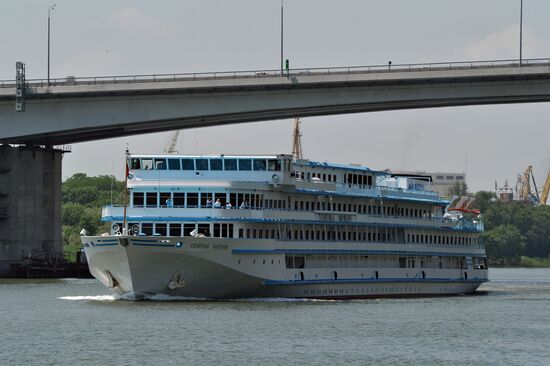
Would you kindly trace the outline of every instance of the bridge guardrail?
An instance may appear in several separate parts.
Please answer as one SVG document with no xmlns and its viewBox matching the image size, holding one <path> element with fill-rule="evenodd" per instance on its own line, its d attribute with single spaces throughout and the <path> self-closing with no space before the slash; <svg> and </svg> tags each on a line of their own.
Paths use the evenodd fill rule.
<svg viewBox="0 0 550 366">
<path fill-rule="evenodd" d="M 123 75 L 80 77 L 67 76 L 69 77 L 50 79 L 50 86 L 61 86 L 107 84 L 128 83 L 167 82 L 197 80 L 231 79 L 240 78 L 259 78 L 297 76 L 368 73 L 381 73 L 427 71 L 438 71 L 468 69 L 482 69 L 500 67 L 509 67 L 513 68 L 550 65 L 550 58 L 540 58 L 536 59 L 506 60 L 471 61 L 424 63 L 402 64 L 390 64 L 363 66 L 337 67 L 307 68 L 291 69 L 288 75 L 285 71 L 281 76 L 281 70 L 253 70 L 218 72 L 181 73 L 163 74 Z M 27 79 L 27 86 L 43 87 L 48 85 L 47 79 Z M 0 80 L 0 88 L 15 87 L 15 80 Z"/>
</svg>

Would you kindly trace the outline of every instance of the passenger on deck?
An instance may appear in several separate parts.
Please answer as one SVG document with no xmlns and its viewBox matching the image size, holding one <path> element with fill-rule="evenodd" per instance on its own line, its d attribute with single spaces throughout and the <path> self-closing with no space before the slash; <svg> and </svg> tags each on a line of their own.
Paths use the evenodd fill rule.
<svg viewBox="0 0 550 366">
<path fill-rule="evenodd" d="M 228 209 L 232 209 L 233 205 L 232 207 L 232 204 L 228 201 L 227 200 L 225 208 Z"/>
<path fill-rule="evenodd" d="M 213 203 L 212 199 L 208 199 L 206 202 L 206 206 L 207 208 L 211 208 L 213 204 Z"/>
<path fill-rule="evenodd" d="M 248 205 L 247 201 L 243 201 L 240 206 L 239 208 L 242 209 L 248 209 Z"/>
<path fill-rule="evenodd" d="M 170 196 L 165 202 L 167 207 L 170 208 L 174 207 L 173 206 L 173 200 Z"/>
<path fill-rule="evenodd" d="M 222 207 L 220 199 L 217 199 L 213 206 L 215 208 L 220 208 Z"/>
</svg>

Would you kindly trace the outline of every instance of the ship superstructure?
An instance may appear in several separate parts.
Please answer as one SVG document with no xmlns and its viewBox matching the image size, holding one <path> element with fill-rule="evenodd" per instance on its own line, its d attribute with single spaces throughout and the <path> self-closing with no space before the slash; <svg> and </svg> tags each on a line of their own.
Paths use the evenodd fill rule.
<svg viewBox="0 0 550 366">
<path fill-rule="evenodd" d="M 479 217 L 449 216 L 445 209 L 449 203 L 424 187 L 424 181 L 407 177 L 393 176 L 361 166 L 315 162 L 286 155 L 238 156 L 129 155 L 127 159 L 129 199 L 128 207 L 104 206 L 102 220 L 111 222 L 112 232 L 102 236 L 83 236 L 83 242 L 92 274 L 107 286 L 120 293 L 130 293 L 137 297 L 149 294 L 163 294 L 207 298 L 279 297 L 350 298 L 455 294 L 472 292 L 487 279 L 486 254 L 479 235 L 483 228 Z"/>
</svg>

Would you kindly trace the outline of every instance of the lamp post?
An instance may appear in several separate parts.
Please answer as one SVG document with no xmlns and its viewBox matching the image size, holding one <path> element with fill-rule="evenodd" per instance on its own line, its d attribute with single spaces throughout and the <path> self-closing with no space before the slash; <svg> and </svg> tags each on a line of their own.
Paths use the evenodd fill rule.
<svg viewBox="0 0 550 366">
<path fill-rule="evenodd" d="M 281 18 L 280 16 L 281 22 L 280 30 L 281 32 L 280 39 L 281 43 L 280 58 L 280 63 L 281 73 L 282 77 L 284 75 L 283 62 L 283 25 L 284 7 L 283 0 L 281 0 Z"/>
<path fill-rule="evenodd" d="M 56 5 L 55 3 L 48 8 L 48 28 L 47 35 L 48 39 L 47 52 L 47 85 L 50 86 L 50 25 L 51 11 L 55 9 Z"/>
<path fill-rule="evenodd" d="M 523 4 L 523 0 L 520 0 L 520 48 L 519 53 L 520 57 L 519 61 L 520 67 L 522 64 L 522 20 Z"/>
</svg>

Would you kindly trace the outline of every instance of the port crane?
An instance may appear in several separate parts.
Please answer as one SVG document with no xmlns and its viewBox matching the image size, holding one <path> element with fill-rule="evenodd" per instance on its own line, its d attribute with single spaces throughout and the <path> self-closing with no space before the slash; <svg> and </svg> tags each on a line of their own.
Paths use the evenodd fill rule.
<svg viewBox="0 0 550 366">
<path fill-rule="evenodd" d="M 518 174 L 517 181 L 515 187 L 509 186 L 507 181 L 503 187 L 498 187 L 497 182 L 495 182 L 495 190 L 501 201 L 519 201 L 528 202 L 536 206 L 541 205 L 546 205 L 550 194 L 550 150 L 549 150 L 546 157 L 538 169 L 537 174 L 534 173 L 532 165 L 529 165 L 522 174 Z M 539 190 L 540 184 L 538 187 L 536 181 L 540 183 L 544 178 L 544 183 L 541 190 Z"/>
<path fill-rule="evenodd" d="M 542 192 L 540 198 L 539 204 L 544 205 L 546 205 L 550 191 L 550 168 L 546 177 L 546 178 L 545 182 L 543 186 Z"/>
<path fill-rule="evenodd" d="M 540 202 L 540 198 L 538 190 L 533 172 L 533 168 L 530 164 L 526 169 L 523 174 L 519 174 L 516 185 L 516 191 L 518 195 L 518 200 L 520 201 L 531 202 L 535 205 Z M 530 186 L 532 181 L 532 187 Z"/>
<path fill-rule="evenodd" d="M 531 202 L 535 205 L 546 205 L 547 203 L 550 192 L 550 150 L 545 160 L 546 163 L 543 162 L 537 174 L 539 183 L 543 177 L 545 180 L 541 191 L 539 192 L 536 182 L 535 175 L 533 172 L 533 168 L 530 164 L 526 169 L 523 174 L 518 176 L 518 182 L 516 186 L 518 194 L 518 200 L 523 201 Z M 531 189 L 531 183 L 532 181 L 532 188 Z"/>
</svg>

